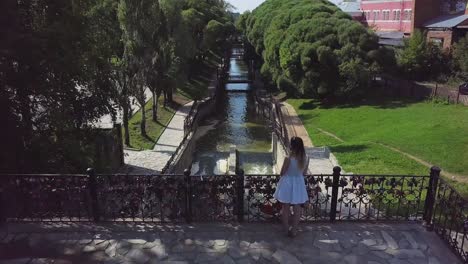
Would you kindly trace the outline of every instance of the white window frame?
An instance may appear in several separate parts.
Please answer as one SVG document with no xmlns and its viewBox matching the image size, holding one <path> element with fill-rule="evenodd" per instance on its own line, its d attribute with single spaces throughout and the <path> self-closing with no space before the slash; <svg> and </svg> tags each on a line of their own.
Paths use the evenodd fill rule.
<svg viewBox="0 0 468 264">
<path fill-rule="evenodd" d="M 393 19 L 394 21 L 398 21 L 402 20 L 401 17 L 401 9 L 394 9 L 392 13 L 393 13 Z"/>
<path fill-rule="evenodd" d="M 367 21 L 368 20 L 369 21 L 371 17 L 371 11 L 369 10 L 364 10 L 364 13 Z"/>
<path fill-rule="evenodd" d="M 373 21 L 379 21 L 380 19 L 380 10 L 373 10 Z"/>
<path fill-rule="evenodd" d="M 413 10 L 411 9 L 404 9 L 404 16 L 403 20 L 406 21 L 412 21 L 413 15 Z"/>
<path fill-rule="evenodd" d="M 386 10 L 382 10 L 382 16 L 383 14 L 382 20 L 386 21 L 390 20 L 390 18 L 391 10 L 387 9 Z"/>
</svg>

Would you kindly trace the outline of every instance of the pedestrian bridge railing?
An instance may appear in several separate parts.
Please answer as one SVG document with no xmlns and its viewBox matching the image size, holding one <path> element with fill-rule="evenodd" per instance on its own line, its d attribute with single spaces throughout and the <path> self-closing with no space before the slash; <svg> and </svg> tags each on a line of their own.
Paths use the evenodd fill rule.
<svg viewBox="0 0 468 264">
<path fill-rule="evenodd" d="M 180 175 L 148 175 L 96 174 L 90 169 L 87 174 L 78 175 L 6 174 L 0 175 L 0 222 L 141 222 L 164 223 L 221 222 L 279 222 L 280 205 L 273 197 L 280 175 L 245 175 L 241 169 L 234 175 L 218 175 L 196 176 L 190 175 L 190 169 Z M 368 222 L 389 221 L 408 221 L 425 223 L 428 228 L 438 233 L 458 254 L 463 260 L 467 262 L 468 236 L 468 205 L 462 196 L 440 177 L 440 169 L 433 167 L 429 176 L 397 175 L 342 175 L 340 167 L 335 167 L 333 173 L 326 175 L 306 175 L 304 179 L 310 199 L 303 207 L 302 222 L 333 221 L 364 221 Z"/>
</svg>

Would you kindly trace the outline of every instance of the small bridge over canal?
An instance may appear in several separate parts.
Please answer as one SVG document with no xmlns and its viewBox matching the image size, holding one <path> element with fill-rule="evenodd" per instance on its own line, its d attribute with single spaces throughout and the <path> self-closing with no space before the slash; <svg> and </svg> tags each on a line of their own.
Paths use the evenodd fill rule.
<svg viewBox="0 0 468 264">
<path fill-rule="evenodd" d="M 238 75 L 232 74 L 234 75 L 230 75 L 227 81 L 227 83 L 251 83 L 254 81 L 248 77 L 250 77 L 251 76 Z"/>
<path fill-rule="evenodd" d="M 228 74 L 226 77 L 226 90 L 230 92 L 247 92 L 251 90 L 254 77 L 253 70 L 253 62 L 247 62 L 244 56 L 245 54 L 243 44 L 240 42 L 234 44 L 232 50 L 230 58 Z"/>
</svg>

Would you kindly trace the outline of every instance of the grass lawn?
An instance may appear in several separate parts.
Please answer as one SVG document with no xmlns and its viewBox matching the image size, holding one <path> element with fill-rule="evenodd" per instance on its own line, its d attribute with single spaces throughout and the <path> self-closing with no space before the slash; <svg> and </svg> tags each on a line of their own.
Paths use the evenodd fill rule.
<svg viewBox="0 0 468 264">
<path fill-rule="evenodd" d="M 141 112 L 141 108 L 129 121 L 129 127 L 130 139 L 131 147 L 137 149 L 153 149 L 158 139 L 163 132 L 165 128 L 175 114 L 176 109 L 163 107 L 163 99 L 162 96 L 159 100 L 158 109 L 158 122 L 154 122 L 152 119 L 152 109 L 153 103 L 151 99 L 145 106 L 146 120 L 146 130 L 149 137 L 143 137 L 140 132 L 140 126 L 142 113 Z"/>
<path fill-rule="evenodd" d="M 428 175 L 428 169 L 412 159 L 379 145 L 381 143 L 401 150 L 457 175 L 468 175 L 468 107 L 440 104 L 429 102 L 415 102 L 396 101 L 329 107 L 325 107 L 316 101 L 300 99 L 291 99 L 287 102 L 294 106 L 303 121 L 308 132 L 315 146 L 329 146 L 345 170 L 358 173 L 399 174 L 405 174 Z M 323 133 L 320 129 L 332 133 L 345 142 Z M 460 187 L 464 193 L 468 193 L 468 185 Z"/>
</svg>

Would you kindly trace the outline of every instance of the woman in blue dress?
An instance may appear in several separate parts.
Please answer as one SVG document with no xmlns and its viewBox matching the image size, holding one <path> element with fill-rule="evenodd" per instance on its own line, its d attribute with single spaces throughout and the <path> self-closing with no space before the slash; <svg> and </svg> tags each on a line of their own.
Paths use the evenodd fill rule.
<svg viewBox="0 0 468 264">
<path fill-rule="evenodd" d="M 293 237 L 297 235 L 297 229 L 301 217 L 302 205 L 307 202 L 309 198 L 307 192 L 304 178 L 304 174 L 308 171 L 309 159 L 305 152 L 303 141 L 300 137 L 292 137 L 290 144 L 290 153 L 289 157 L 286 157 L 283 164 L 280 175 L 280 179 L 278 183 L 277 188 L 274 194 L 274 198 L 278 200 L 282 204 L 281 219 L 285 229 L 288 233 L 288 235 Z M 293 206 L 293 216 L 290 218 L 290 207 Z"/>
</svg>

